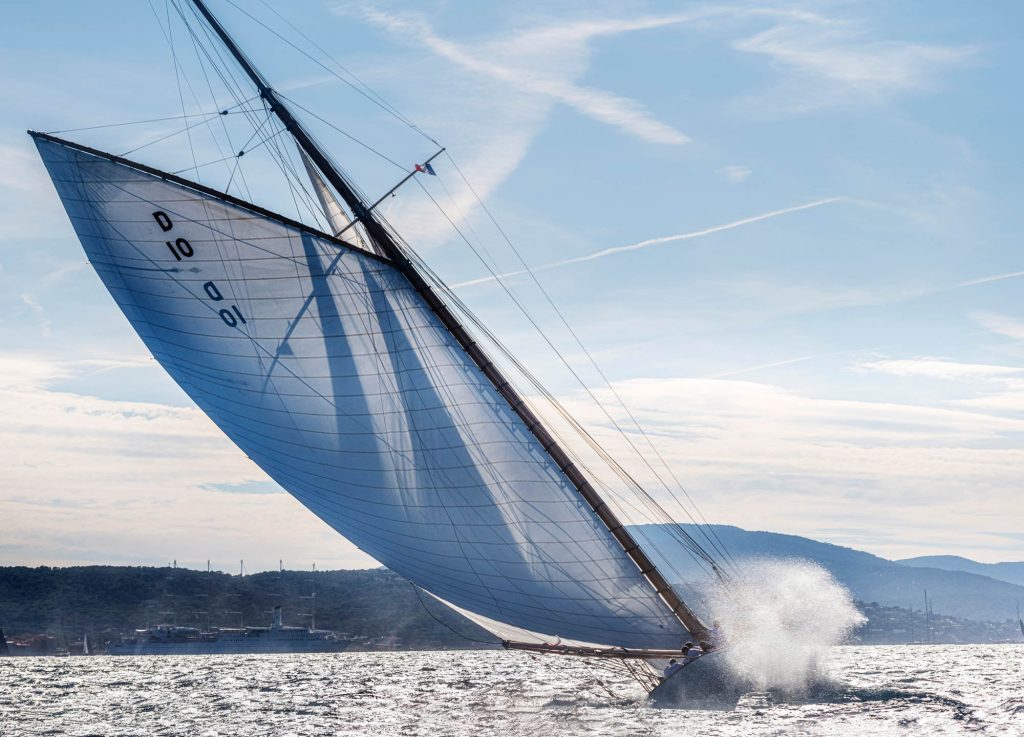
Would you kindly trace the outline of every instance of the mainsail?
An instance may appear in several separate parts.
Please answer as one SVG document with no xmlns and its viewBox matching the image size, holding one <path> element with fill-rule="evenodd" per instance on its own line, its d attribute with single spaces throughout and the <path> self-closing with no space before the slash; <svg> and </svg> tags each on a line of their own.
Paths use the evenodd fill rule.
<svg viewBox="0 0 1024 737">
<path fill-rule="evenodd" d="M 629 648 L 676 649 L 687 630 L 546 449 L 393 261 L 198 184 L 44 134 L 32 134 L 77 233 L 95 269 L 150 351 L 187 393 L 248 456 L 321 519 L 385 565 L 437 597 L 478 618 L 504 637 Z"/>
</svg>

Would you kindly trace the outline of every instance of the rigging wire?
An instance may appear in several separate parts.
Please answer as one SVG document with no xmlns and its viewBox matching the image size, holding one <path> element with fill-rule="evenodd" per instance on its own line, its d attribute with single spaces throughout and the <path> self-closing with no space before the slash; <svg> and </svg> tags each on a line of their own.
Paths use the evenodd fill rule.
<svg viewBox="0 0 1024 737">
<path fill-rule="evenodd" d="M 559 319 L 626 415 L 655 455 L 661 466 L 665 469 L 700 519 L 699 523 L 688 508 L 677 499 L 671 488 L 636 446 L 600 400 L 596 397 L 578 374 L 568 363 L 562 353 L 552 346 L 558 356 L 611 422 L 665 489 L 717 552 L 735 568 L 735 562 L 728 553 L 720 538 L 707 521 L 680 480 L 595 359 L 542 284 L 533 270 L 526 262 L 519 250 L 447 150 L 446 156 L 459 176 L 514 254 L 523 268 Z M 517 305 L 519 301 L 512 293 L 504 277 L 491 271 L 491 275 L 495 277 Z"/>
<path fill-rule="evenodd" d="M 587 392 L 590 397 L 603 411 L 616 428 L 626 439 L 641 458 L 657 477 L 657 473 L 650 465 L 624 432 L 600 401 L 586 385 L 551 340 L 540 327 L 536 320 L 512 292 L 508 285 L 501 282 L 505 292 L 529 321 L 534 328 L 545 340 L 550 348 L 558 355 L 562 362 Z M 670 525 L 670 533 L 686 546 L 692 547 L 694 542 L 687 532 L 675 523 L 663 508 L 630 476 L 621 467 L 612 457 L 601 449 L 602 459 L 628 484 L 638 493 L 646 498 L 651 511 L 662 518 L 664 522 Z M 476 255 L 486 268 L 491 269 L 479 252 L 455 223 L 453 219 L 445 213 L 443 209 L 433 196 L 423 187 L 422 183 L 418 181 L 419 185 L 447 219 L 453 228 Z M 570 419 L 568 411 L 563 409 L 559 411 L 581 436 L 585 435 L 588 442 L 596 449 L 597 441 L 584 431 L 574 418 Z M 706 562 L 710 564 L 712 572 L 722 578 L 721 572 L 712 560 L 701 553 L 700 557 Z M 553 397 L 534 380 L 535 387 L 542 391 L 551 402 Z M 653 548 L 653 542 L 641 527 L 640 534 Z M 440 288 L 451 294 L 451 290 L 441 282 Z M 435 281 L 440 282 L 440 278 L 435 275 Z M 696 522 L 691 515 L 691 520 Z"/>
<path fill-rule="evenodd" d="M 511 353 L 481 322 L 427 264 L 417 257 L 417 265 L 432 275 L 435 287 L 442 291 L 459 306 L 460 311 L 479 329 L 483 329 L 488 338 L 516 368 L 544 397 L 605 462 L 625 482 L 640 496 L 645 505 L 666 519 L 671 520 L 670 516 L 653 498 L 599 443 L 568 411 Z M 721 578 L 723 574 L 716 561 L 681 527 L 675 532 L 698 562 L 709 567 L 710 571 Z M 506 288 L 506 292 L 535 329 L 578 380 L 582 383 L 582 379 L 578 376 L 524 305 Z M 490 269 L 463 232 L 418 179 L 419 185 L 470 249 L 474 251 L 486 268 Z M 592 399 L 601 406 L 595 395 L 584 385 Z"/>
<path fill-rule="evenodd" d="M 205 65 L 203 65 L 200 49 L 201 44 L 195 32 L 186 19 L 179 2 L 174 0 L 174 6 L 178 16 L 188 33 L 198 63 L 212 100 L 217 103 L 217 96 L 213 89 L 213 85 Z M 233 181 L 236 171 L 246 194 L 251 201 L 252 193 L 244 174 L 244 170 L 237 165 L 233 168 L 225 162 L 225 165 L 229 172 L 229 181 Z M 224 118 L 220 118 L 220 123 L 229 151 L 234 151 L 235 147 Z M 211 137 L 218 152 L 221 156 L 225 155 L 219 139 L 211 124 L 208 127 Z M 248 108 L 242 108 L 247 120 L 252 121 L 259 111 Z M 225 87 L 232 98 L 238 101 L 244 95 L 234 93 L 230 86 L 225 83 Z M 194 97 L 198 102 L 198 98 L 186 75 L 186 81 Z M 223 80 L 223 75 L 216 70 Z"/>
<path fill-rule="evenodd" d="M 197 37 L 191 27 L 185 23 L 194 52 L 208 90 L 211 99 L 215 104 L 218 98 L 214 91 L 212 82 L 206 68 L 203 64 Z M 226 140 L 229 152 L 235 149 L 230 132 L 223 116 L 220 120 L 220 126 Z M 252 194 L 241 168 L 236 166 L 241 183 L 247 197 L 252 201 Z M 211 125 L 210 132 L 219 155 L 224 156 L 224 151 L 218 138 L 215 134 Z M 179 18 L 183 15 L 179 6 L 178 8 Z M 230 178 L 233 179 L 233 172 Z M 256 111 L 252 111 L 254 115 Z"/>
<path fill-rule="evenodd" d="M 161 142 L 170 138 L 186 133 L 192 129 L 208 123 L 210 120 L 222 114 L 219 112 L 206 114 L 205 118 L 197 122 L 190 124 L 183 128 L 162 136 L 119 154 L 122 157 L 132 154 L 138 151 Z"/>
<path fill-rule="evenodd" d="M 190 6 L 193 14 L 208 43 L 203 44 L 179 7 L 179 16 L 192 37 L 194 46 L 201 48 L 209 64 L 214 70 L 226 89 L 236 100 L 244 94 L 242 86 L 235 77 L 234 66 L 226 61 L 216 40 L 212 38 L 210 30 L 200 17 L 194 6 Z M 312 214 L 313 222 L 322 223 L 322 217 L 312 202 L 312 197 L 306 190 L 294 169 L 279 148 L 275 137 L 271 137 L 270 144 L 267 148 L 271 158 L 282 172 L 291 195 L 296 214 L 300 220 L 304 209 L 299 206 L 299 200 L 303 201 L 306 211 Z M 252 127 L 257 127 L 259 121 L 255 116 L 255 110 L 247 117 Z M 248 190 L 244 177 L 243 167 L 237 167 L 240 177 Z M 200 58 L 200 65 L 205 74 L 206 70 Z M 264 101 L 262 112 L 268 112 Z M 283 126 L 277 134 L 284 132 Z"/>
<path fill-rule="evenodd" d="M 408 168 L 376 149 L 305 107 L 290 97 L 276 90 L 277 95 L 313 117 L 346 137 L 360 146 L 376 155 L 406 173 Z"/>
<path fill-rule="evenodd" d="M 257 150 L 263 146 L 269 144 L 272 139 L 287 131 L 283 128 L 262 138 L 257 144 L 251 147 L 241 149 L 239 153 L 226 156 L 205 162 L 196 166 L 170 172 L 178 176 L 185 172 L 213 165 L 227 161 L 238 160 L 243 156 Z M 222 190 L 229 193 L 232 176 L 229 180 L 227 185 Z"/>
<path fill-rule="evenodd" d="M 265 23 L 248 12 L 232 0 L 226 0 L 229 4 L 336 78 L 372 103 L 394 117 L 408 127 L 440 147 L 439 143 L 415 124 L 364 82 L 360 78 L 330 55 L 307 35 L 298 29 L 280 13 L 269 6 L 264 0 L 263 4 L 303 38 L 308 43 L 322 53 L 330 61 L 356 81 L 358 85 L 343 77 L 327 66 L 321 61 Z"/>
<path fill-rule="evenodd" d="M 165 0 L 165 11 L 167 22 L 167 40 L 172 56 L 179 98 L 183 115 L 186 111 L 184 94 L 182 89 L 181 80 L 181 72 L 176 48 L 174 44 L 173 34 L 173 30 L 170 17 L 170 12 L 171 0 Z M 185 131 L 189 146 L 190 152 L 194 168 L 197 164 L 197 160 L 190 127 L 186 127 Z M 196 175 L 198 179 L 199 172 L 196 167 Z M 150 0 L 150 5 L 152 8 L 152 3 Z M 204 123 L 208 121 L 201 121 Z M 176 10 L 177 6 L 175 2 Z"/>
<path fill-rule="evenodd" d="M 102 124 L 69 129 L 46 131 L 49 135 L 57 135 L 61 134 L 127 126 L 184 119 L 195 117 L 212 117 L 218 115 L 225 116 L 231 114 L 237 114 L 242 111 L 226 109 L 213 112 L 203 113 L 176 114 L 170 116 L 146 119 L 142 120 Z"/>
<path fill-rule="evenodd" d="M 573 368 L 565 357 L 538 326 L 515 293 L 515 288 L 498 274 L 496 265 L 488 265 L 474 246 L 469 246 L 516 305 L 531 322 L 561 361 L 617 430 L 654 475 L 677 504 L 720 556 L 734 568 L 734 563 L 714 531 L 709 525 L 686 490 L 609 380 L 549 294 L 540 283 L 511 240 L 450 155 L 449 159 L 464 183 L 474 196 L 527 272 L 531 275 L 536 285 L 613 395 L 681 490 L 702 521 L 697 521 L 687 507 L 680 502 L 672 490 L 598 398 Z M 440 177 L 437 180 L 470 230 L 473 227 Z M 670 534 L 678 538 L 681 530 L 675 521 L 665 512 L 664 519 L 670 526 Z M 493 261 L 482 242 L 481 247 Z"/>
</svg>

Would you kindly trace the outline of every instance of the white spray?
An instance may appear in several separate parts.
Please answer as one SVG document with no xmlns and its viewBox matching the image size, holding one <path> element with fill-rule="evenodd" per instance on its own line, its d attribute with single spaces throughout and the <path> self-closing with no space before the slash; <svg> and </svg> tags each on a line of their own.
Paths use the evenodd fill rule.
<svg viewBox="0 0 1024 737">
<path fill-rule="evenodd" d="M 739 567 L 739 574 L 731 583 L 718 585 L 711 593 L 710 602 L 713 615 L 718 622 L 726 646 L 723 653 L 729 666 L 739 676 L 753 681 L 761 690 L 776 689 L 788 692 L 803 691 L 822 679 L 821 659 L 831 646 L 841 643 L 854 628 L 865 621 L 854 605 L 849 592 L 823 568 L 808 561 L 793 559 L 762 559 L 742 562 Z"/>
</svg>

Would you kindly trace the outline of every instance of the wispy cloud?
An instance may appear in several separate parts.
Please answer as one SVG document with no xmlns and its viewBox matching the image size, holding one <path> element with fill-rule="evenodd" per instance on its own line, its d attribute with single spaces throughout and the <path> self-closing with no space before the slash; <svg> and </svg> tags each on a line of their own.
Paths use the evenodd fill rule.
<svg viewBox="0 0 1024 737">
<path fill-rule="evenodd" d="M 777 68 L 790 75 L 785 81 L 790 89 L 774 92 L 775 105 L 782 104 L 792 109 L 809 109 L 821 106 L 883 100 L 897 93 L 926 89 L 936 86 L 944 72 L 963 65 L 980 50 L 974 45 L 937 45 L 898 40 L 878 40 L 859 22 L 811 13 L 762 10 L 748 13 L 752 15 L 780 16 L 772 27 L 733 42 L 733 48 L 739 51 L 768 57 Z"/>
<path fill-rule="evenodd" d="M 841 196 L 814 201 L 791 207 L 768 212 L 700 230 L 645 240 L 632 244 L 604 249 L 587 255 L 562 260 L 527 269 L 512 271 L 493 276 L 489 276 L 454 284 L 455 288 L 465 287 L 492 282 L 529 273 L 549 270 L 573 264 L 591 261 L 622 253 L 639 250 L 668 243 L 695 239 L 793 213 L 843 201 Z"/>
<path fill-rule="evenodd" d="M 742 182 L 749 178 L 751 174 L 751 169 L 745 166 L 735 165 L 730 165 L 719 170 L 719 174 L 727 181 L 734 184 Z"/>
<path fill-rule="evenodd" d="M 971 314 L 971 318 L 979 325 L 990 332 L 1014 339 L 1024 340 L 1024 322 L 1012 317 L 996 313 L 984 311 L 978 311 Z"/>
<path fill-rule="evenodd" d="M 26 293 L 22 293 L 20 297 L 22 301 L 36 317 L 40 324 L 40 329 L 42 337 L 50 337 L 52 330 L 52 323 L 42 305 L 37 301 L 33 295 Z"/>
<path fill-rule="evenodd" d="M 40 160 L 27 135 L 16 144 L 0 143 L 0 161 L 4 162 L 0 169 L 0 241 L 11 239 L 35 239 L 52 235 L 55 231 L 62 234 L 71 231 L 59 202 L 53 195 L 53 187 Z"/>
<path fill-rule="evenodd" d="M 965 363 L 941 358 L 915 358 L 913 359 L 891 359 L 866 362 L 859 364 L 854 368 L 866 371 L 888 374 L 901 377 L 916 377 L 949 380 L 987 380 L 1020 374 L 1024 369 L 1018 367 L 984 364 Z"/>
<path fill-rule="evenodd" d="M 288 495 L 269 493 L 277 488 L 199 409 L 154 403 L 111 400 L 52 388 L 96 365 L 138 361 L 60 361 L 37 355 L 0 355 L 0 445 L 10 450 L 0 467 L 0 518 L 19 522 L 4 532 L 6 561 L 25 564 L 104 563 L 128 554 L 134 562 L 155 563 L 187 555 L 223 561 L 251 558 L 259 540 L 272 540 L 275 546 L 263 560 L 252 560 L 251 568 L 276 566 L 277 557 L 292 555 L 308 560 L 335 559 L 333 565 L 367 565 L 373 562 L 316 519 Z M 204 539 L 201 547 L 193 547 L 198 530 L 216 531 Z M 82 507 L 91 509 L 88 524 L 82 525 Z M 211 494 L 210 489 L 247 492 L 243 494 Z M 45 499 L 45 514 L 36 508 Z"/>
<path fill-rule="evenodd" d="M 47 286 L 51 286 L 59 282 L 66 276 L 84 271 L 89 268 L 89 262 L 84 259 L 74 263 L 65 264 L 47 273 L 43 278 L 43 280 Z"/>
<path fill-rule="evenodd" d="M 677 145 L 689 142 L 689 137 L 672 126 L 657 119 L 640 102 L 602 90 L 576 84 L 572 79 L 584 69 L 579 63 L 550 63 L 552 55 L 585 57 L 587 43 L 595 37 L 681 24 L 694 16 L 675 15 L 634 20 L 612 20 L 580 22 L 544 27 L 508 38 L 472 46 L 447 39 L 438 34 L 423 16 L 404 13 L 388 13 L 375 8 L 367 8 L 362 12 L 365 19 L 406 40 L 415 40 L 440 57 L 463 69 L 518 88 L 520 92 L 532 93 L 566 105 L 589 117 L 652 143 Z"/>
<path fill-rule="evenodd" d="M 692 491 L 708 518 L 747 527 L 812 534 L 816 526 L 839 510 L 850 520 L 851 501 L 874 542 L 887 533 L 905 534 L 920 523 L 921 504 L 929 504 L 928 521 L 918 532 L 923 536 L 940 536 L 963 552 L 979 549 L 982 538 L 999 531 L 1018 531 L 1017 519 L 1005 515 L 1019 491 L 1024 451 L 1016 440 L 1024 429 L 1024 418 L 1000 416 L 974 407 L 830 398 L 751 381 L 674 378 L 643 378 L 615 383 L 615 390 L 655 440 L 661 454 Z M 621 459 L 653 493 L 661 486 L 587 398 L 576 395 L 565 402 L 615 457 Z M 963 528 L 963 519 L 972 519 L 973 534 Z M 602 390 L 600 396 L 614 406 L 612 394 Z M 1010 553 L 1006 546 L 994 555 Z"/>
</svg>

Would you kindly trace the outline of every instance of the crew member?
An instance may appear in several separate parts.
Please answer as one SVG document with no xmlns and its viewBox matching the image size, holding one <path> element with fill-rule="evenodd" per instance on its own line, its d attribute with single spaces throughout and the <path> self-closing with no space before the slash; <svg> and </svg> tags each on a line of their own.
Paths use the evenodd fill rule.
<svg viewBox="0 0 1024 737">
<path fill-rule="evenodd" d="M 665 667 L 664 672 L 664 676 L 663 680 L 668 678 L 683 666 L 674 658 L 669 661 L 669 665 Z"/>
</svg>

